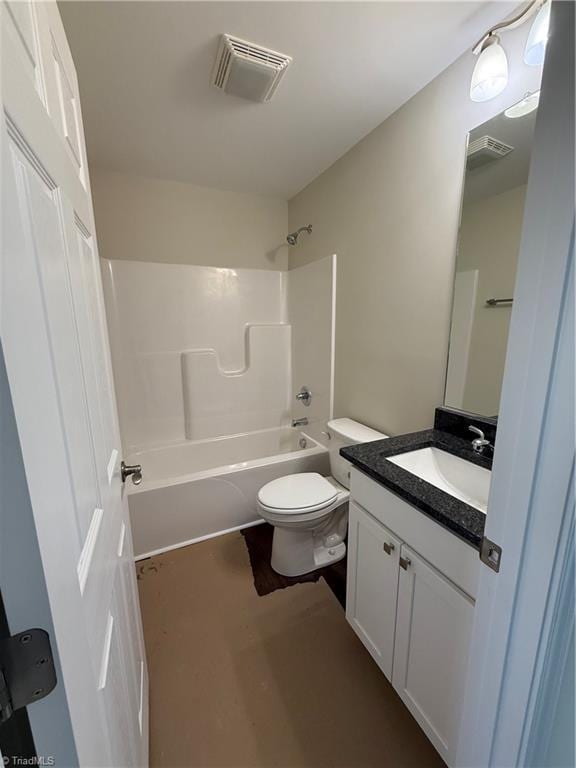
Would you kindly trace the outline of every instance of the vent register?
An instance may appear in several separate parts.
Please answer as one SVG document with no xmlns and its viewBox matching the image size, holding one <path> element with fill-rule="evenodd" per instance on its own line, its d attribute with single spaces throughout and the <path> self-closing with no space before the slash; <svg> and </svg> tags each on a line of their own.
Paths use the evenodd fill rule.
<svg viewBox="0 0 576 768">
<path fill-rule="evenodd" d="M 467 169 L 473 169 L 499 159 L 507 155 L 515 148 L 490 136 L 486 135 L 470 142 L 467 152 Z"/>
<path fill-rule="evenodd" d="M 221 37 L 212 78 L 212 84 L 227 93 L 258 102 L 265 102 L 270 100 L 275 92 L 284 74 L 292 61 L 291 57 L 286 55 L 229 35 L 224 33 Z"/>
</svg>

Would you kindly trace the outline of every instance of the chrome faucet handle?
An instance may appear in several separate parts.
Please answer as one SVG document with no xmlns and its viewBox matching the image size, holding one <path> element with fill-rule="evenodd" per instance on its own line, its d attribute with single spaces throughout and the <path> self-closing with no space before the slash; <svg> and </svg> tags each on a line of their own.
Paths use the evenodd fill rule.
<svg viewBox="0 0 576 768">
<path fill-rule="evenodd" d="M 487 446 L 491 446 L 490 441 L 485 438 L 484 432 L 480 429 L 473 425 L 469 425 L 468 430 L 475 434 L 479 436 L 472 441 L 472 447 L 475 452 L 481 454 Z"/>
</svg>

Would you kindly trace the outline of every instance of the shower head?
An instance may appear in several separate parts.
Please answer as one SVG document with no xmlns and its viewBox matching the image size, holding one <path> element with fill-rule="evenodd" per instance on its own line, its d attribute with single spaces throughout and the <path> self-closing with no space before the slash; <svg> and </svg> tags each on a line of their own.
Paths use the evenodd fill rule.
<svg viewBox="0 0 576 768">
<path fill-rule="evenodd" d="M 300 228 L 296 231 L 292 233 L 288 234 L 286 239 L 289 245 L 293 246 L 297 244 L 298 237 L 301 232 L 305 231 L 309 234 L 313 233 L 312 232 L 312 225 L 310 224 Z"/>
</svg>

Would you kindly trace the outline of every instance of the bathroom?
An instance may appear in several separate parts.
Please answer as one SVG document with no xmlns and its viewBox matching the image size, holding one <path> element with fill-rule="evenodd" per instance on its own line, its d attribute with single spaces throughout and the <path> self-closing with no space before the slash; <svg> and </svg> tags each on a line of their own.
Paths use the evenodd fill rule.
<svg viewBox="0 0 576 768">
<path fill-rule="evenodd" d="M 289 767 L 574 765 L 573 611 L 573 301 L 573 3 L 560 0 L 518 2 L 251 2 L 23 0 L 4 9 L 3 148 L 7 155 L 6 254 L 30 253 L 29 261 L 6 258 L 2 290 L 2 400 L 20 448 L 6 457 L 8 493 L 28 510 L 10 532 L 18 542 L 1 553 L 2 597 L 11 631 L 42 625 L 53 640 L 53 680 L 35 688 L 53 692 L 23 709 L 30 757 L 52 756 L 56 765 Z M 1 755 L 18 755 L 15 745 L 0 727 Z M 23 562 L 40 564 L 23 593 Z M 55 385 L 29 388 L 32 359 L 37 381 Z"/>
</svg>

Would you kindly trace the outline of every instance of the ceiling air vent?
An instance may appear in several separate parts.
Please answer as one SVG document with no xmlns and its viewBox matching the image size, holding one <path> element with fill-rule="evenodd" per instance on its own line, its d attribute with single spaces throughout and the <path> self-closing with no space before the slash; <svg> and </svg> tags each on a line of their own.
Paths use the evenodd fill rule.
<svg viewBox="0 0 576 768">
<path fill-rule="evenodd" d="M 286 70 L 292 61 L 291 57 L 226 34 L 222 34 L 212 78 L 212 84 L 230 94 L 254 101 L 261 102 L 270 100 Z"/>
<path fill-rule="evenodd" d="M 486 135 L 470 142 L 467 152 L 467 169 L 473 169 L 499 159 L 505 156 L 514 150 L 513 147 Z"/>
</svg>

